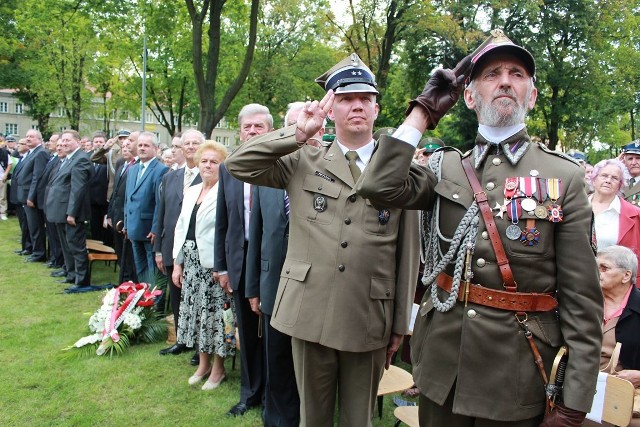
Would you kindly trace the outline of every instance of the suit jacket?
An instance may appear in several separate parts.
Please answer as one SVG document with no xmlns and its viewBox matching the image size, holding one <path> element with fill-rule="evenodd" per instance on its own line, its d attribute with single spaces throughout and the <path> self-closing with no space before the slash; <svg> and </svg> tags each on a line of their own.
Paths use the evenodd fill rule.
<svg viewBox="0 0 640 427">
<path fill-rule="evenodd" d="M 38 181 L 43 173 L 50 156 L 48 151 L 41 144 L 28 154 L 21 163 L 21 167 L 16 180 L 15 174 L 12 182 L 17 185 L 17 197 L 19 202 L 25 204 L 28 199 L 36 204 L 37 207 L 42 209 L 43 206 L 37 205 L 37 187 Z"/>
<path fill-rule="evenodd" d="M 153 230 L 156 235 L 153 248 L 154 252 L 162 252 L 163 264 L 167 266 L 173 265 L 173 253 L 174 233 L 180 212 L 182 207 L 184 187 L 184 167 L 176 170 L 167 172 L 163 177 L 158 192 L 158 201 L 154 221 Z M 192 186 L 203 182 L 199 174 L 192 181 Z"/>
<path fill-rule="evenodd" d="M 285 334 L 341 351 L 360 352 L 372 351 L 388 345 L 391 333 L 407 334 L 418 269 L 418 250 L 417 213 L 394 208 L 380 211 L 355 193 L 355 184 L 345 157 L 337 144 L 319 148 L 298 144 L 295 140 L 295 125 L 249 140 L 228 157 L 225 163 L 232 175 L 257 185 L 286 188 L 290 199 L 290 238 L 273 311 L 272 326 Z"/>
<path fill-rule="evenodd" d="M 245 296 L 249 298 L 260 297 L 261 311 L 269 315 L 272 314 L 282 267 L 286 257 L 289 233 L 289 220 L 285 212 L 284 200 L 285 190 L 255 186 L 252 192 L 252 207 L 249 230 L 249 243 L 247 256 Z"/>
<path fill-rule="evenodd" d="M 230 175 L 224 164 L 219 167 L 218 196 L 218 206 L 216 218 L 215 239 L 215 250 L 214 271 L 227 271 L 232 289 L 236 291 L 240 288 L 240 279 L 244 270 L 245 232 L 244 209 L 244 183 Z"/>
<path fill-rule="evenodd" d="M 126 187 L 124 227 L 127 231 L 128 239 L 141 241 L 148 240 L 147 236 L 152 230 L 153 221 L 157 198 L 157 190 L 163 176 L 168 168 L 155 157 L 149 164 L 143 174 L 139 182 L 136 182 L 139 168 L 141 164 L 137 163 L 131 167 L 127 173 L 127 182 Z"/>
<path fill-rule="evenodd" d="M 628 302 L 617 322 L 615 330 L 616 341 L 622 343 L 619 361 L 625 369 L 640 370 L 640 334 L 637 333 L 640 329 L 640 290 L 634 287 L 631 292 Z"/>
<path fill-rule="evenodd" d="M 73 216 L 77 223 L 91 218 L 89 194 L 89 184 L 92 172 L 92 167 L 87 154 L 79 149 L 72 155 L 71 159 L 67 158 L 52 178 L 46 201 L 46 214 L 48 222 L 59 223 L 66 223 L 67 216 Z"/>
<path fill-rule="evenodd" d="M 214 244 L 211 238 L 215 231 L 215 226 L 218 190 L 217 183 L 209 191 L 203 200 L 196 215 L 195 234 L 197 248 L 201 266 L 204 268 L 213 268 L 214 252 Z M 188 188 L 185 194 L 180 214 L 175 227 L 175 235 L 172 258 L 175 258 L 177 263 L 182 263 L 181 249 L 184 244 L 190 223 L 192 212 L 202 189 L 203 184 L 201 183 Z"/>
<path fill-rule="evenodd" d="M 519 240 L 501 239 L 520 292 L 547 292 L 555 294 L 560 305 L 558 311 L 528 313 L 528 323 L 548 371 L 560 345 L 567 343 L 570 355 L 566 371 L 563 395 L 566 407 L 586 412 L 590 410 L 599 368 L 603 303 L 595 257 L 590 245 L 592 213 L 584 187 L 584 171 L 574 162 L 531 141 L 524 130 L 495 146 L 478 136 L 476 147 L 463 157 L 470 157 L 476 173 L 492 207 L 503 203 L 505 180 L 512 177 L 560 178 L 561 190 L 558 201 L 564 215 L 562 221 L 553 222 L 523 211 L 519 221 L 520 228 L 535 226 L 539 232 L 539 243 L 531 246 L 522 244 Z M 543 414 L 545 407 L 545 392 L 530 349 L 513 312 L 471 303 L 457 303 L 449 312 L 435 310 L 429 292 L 425 292 L 411 342 L 414 381 L 423 394 L 441 405 L 455 386 L 453 411 L 462 415 L 507 421 L 527 419 Z M 474 193 L 462 168 L 461 154 L 455 150 L 445 150 L 432 160 L 441 159 L 439 176 L 426 168 L 412 164 L 414 146 L 384 135 L 360 183 L 359 193 L 379 204 L 434 211 L 441 235 L 448 239 L 452 238 L 462 218 L 474 201 Z M 488 288 L 503 290 L 503 282 L 484 221 L 480 218 L 472 263 L 473 282 Z M 501 238 L 512 221 L 495 217 L 498 234 Z M 440 249 L 446 254 L 449 243 L 440 237 Z M 449 294 L 439 288 L 439 300 L 444 301 Z M 453 261 L 446 267 L 446 273 L 453 276 Z M 547 207 L 553 203 L 548 198 L 543 204 Z"/>
<path fill-rule="evenodd" d="M 621 206 L 621 210 L 619 220 L 619 231 L 617 244 L 632 249 L 638 257 L 640 264 L 640 208 L 620 198 Z"/>
<path fill-rule="evenodd" d="M 38 182 L 37 190 L 38 206 L 42 206 L 46 210 L 46 199 L 51 182 L 54 176 L 54 172 L 57 172 L 58 167 L 61 163 L 61 159 L 56 155 L 54 155 L 49 160 L 41 177 Z"/>
<path fill-rule="evenodd" d="M 633 186 L 626 188 L 623 192 L 623 198 L 634 205 L 640 205 L 640 177 L 636 177 L 636 181 Z"/>
<path fill-rule="evenodd" d="M 107 216 L 112 220 L 112 224 L 115 229 L 119 221 L 124 222 L 124 207 L 126 191 L 126 184 L 128 171 L 122 172 L 123 168 L 127 168 L 128 163 L 124 163 L 124 159 L 119 159 L 114 178 L 113 192 L 109 201 Z"/>
<path fill-rule="evenodd" d="M 108 204 L 107 193 L 108 185 L 107 164 L 92 163 L 92 169 L 93 171 L 90 186 L 90 195 L 91 205 L 100 206 L 107 206 Z"/>
</svg>

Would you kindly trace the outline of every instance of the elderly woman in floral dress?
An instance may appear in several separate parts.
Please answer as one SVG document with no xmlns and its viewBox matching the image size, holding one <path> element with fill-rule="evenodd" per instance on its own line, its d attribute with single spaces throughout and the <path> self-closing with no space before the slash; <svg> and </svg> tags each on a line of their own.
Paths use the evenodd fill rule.
<svg viewBox="0 0 640 427">
<path fill-rule="evenodd" d="M 180 306 L 180 316 L 177 328 L 177 342 L 189 346 L 196 346 L 199 353 L 199 365 L 195 373 L 189 378 L 188 383 L 193 386 L 202 380 L 206 379 L 203 390 L 216 389 L 225 378 L 224 357 L 233 353 L 236 349 L 225 340 L 225 325 L 223 314 L 226 305 L 231 307 L 231 301 L 218 284 L 213 279 L 214 242 L 212 237 L 214 232 L 216 215 L 218 171 L 227 154 L 225 146 L 214 142 L 206 142 L 200 146 L 195 156 L 203 183 L 188 188 L 185 192 L 181 212 L 176 226 L 173 252 L 174 262 L 173 281 L 182 291 Z M 210 360 L 213 354 L 213 366 Z"/>
</svg>

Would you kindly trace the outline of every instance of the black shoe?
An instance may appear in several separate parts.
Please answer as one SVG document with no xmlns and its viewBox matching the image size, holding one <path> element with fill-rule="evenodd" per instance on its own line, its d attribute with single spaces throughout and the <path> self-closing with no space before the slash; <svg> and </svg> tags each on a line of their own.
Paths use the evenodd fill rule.
<svg viewBox="0 0 640 427">
<path fill-rule="evenodd" d="M 173 346 L 166 348 L 160 350 L 159 354 L 162 355 L 168 355 L 166 354 L 176 355 L 180 354 L 186 351 L 188 351 L 188 348 L 183 344 L 174 344 Z"/>
<path fill-rule="evenodd" d="M 24 261 L 27 262 L 44 262 L 46 261 L 46 257 L 42 256 L 43 257 L 35 257 L 31 256 Z"/>
<path fill-rule="evenodd" d="M 67 273 L 63 270 L 57 270 L 50 273 L 51 278 L 52 277 L 66 277 Z"/>
<path fill-rule="evenodd" d="M 22 255 L 23 249 L 16 249 L 18 250 L 14 250 L 14 254 L 15 253 L 19 255 Z"/>
<path fill-rule="evenodd" d="M 198 366 L 199 364 L 199 354 L 200 353 L 196 352 L 195 353 L 190 360 L 190 364 L 193 366 Z"/>
<path fill-rule="evenodd" d="M 24 251 L 20 251 L 18 254 L 22 256 L 31 256 L 32 254 L 32 252 L 31 251 L 23 250 Z"/>
<path fill-rule="evenodd" d="M 75 280 L 71 279 L 64 279 L 62 280 L 58 280 L 55 282 L 60 283 L 65 283 L 70 284 L 75 282 Z"/>
<path fill-rule="evenodd" d="M 72 293 L 82 291 L 90 287 L 90 285 L 81 285 L 75 284 L 65 289 L 65 292 L 70 293 Z"/>
<path fill-rule="evenodd" d="M 248 410 L 249 408 L 245 403 L 239 402 L 230 409 L 226 414 L 228 416 L 241 416 L 245 414 Z"/>
<path fill-rule="evenodd" d="M 63 267 L 62 265 L 54 264 L 56 263 L 52 263 L 47 265 L 47 268 L 54 269 L 62 269 Z"/>
</svg>

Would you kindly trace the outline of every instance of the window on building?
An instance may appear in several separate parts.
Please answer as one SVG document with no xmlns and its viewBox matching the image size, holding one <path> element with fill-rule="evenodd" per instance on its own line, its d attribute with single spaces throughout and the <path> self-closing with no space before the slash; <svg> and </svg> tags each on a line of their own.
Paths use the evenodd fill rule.
<svg viewBox="0 0 640 427">
<path fill-rule="evenodd" d="M 5 126 L 5 135 L 16 135 L 19 133 L 18 130 L 18 124 L 10 123 L 6 123 Z"/>
<path fill-rule="evenodd" d="M 0 112 L 3 113 L 7 113 L 8 111 L 8 103 L 6 102 L 0 102 Z"/>
<path fill-rule="evenodd" d="M 38 125 L 31 125 L 31 129 L 35 130 L 39 130 Z"/>
<path fill-rule="evenodd" d="M 153 113 L 146 113 L 145 118 L 146 116 L 146 123 L 153 123 L 154 119 Z"/>
<path fill-rule="evenodd" d="M 15 108 L 15 113 L 18 114 L 23 114 L 23 104 L 19 103 L 16 103 Z"/>
</svg>

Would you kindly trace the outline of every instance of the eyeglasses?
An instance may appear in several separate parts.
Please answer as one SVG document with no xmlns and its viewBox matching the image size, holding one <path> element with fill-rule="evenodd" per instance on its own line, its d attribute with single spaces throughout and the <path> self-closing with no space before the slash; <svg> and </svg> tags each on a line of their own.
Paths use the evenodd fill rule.
<svg viewBox="0 0 640 427">
<path fill-rule="evenodd" d="M 600 174 L 596 177 L 603 179 L 608 179 L 612 181 L 612 182 L 616 182 L 620 181 L 620 179 L 619 177 L 615 175 L 604 174 Z"/>
</svg>

